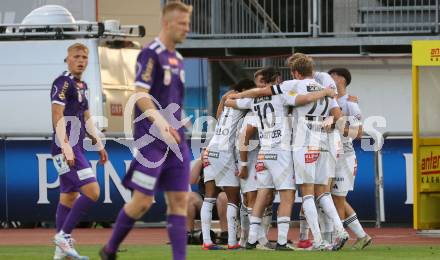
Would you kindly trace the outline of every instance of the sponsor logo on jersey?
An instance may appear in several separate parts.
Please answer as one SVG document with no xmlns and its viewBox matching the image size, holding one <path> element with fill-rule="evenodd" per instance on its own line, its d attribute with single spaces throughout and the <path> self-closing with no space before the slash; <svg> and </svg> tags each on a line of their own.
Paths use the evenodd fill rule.
<svg viewBox="0 0 440 260">
<path fill-rule="evenodd" d="M 69 86 L 69 82 L 67 81 L 65 81 L 61 91 L 59 95 L 58 96 L 60 100 L 65 100 L 65 93 L 67 89 Z"/>
<path fill-rule="evenodd" d="M 219 158 L 219 152 L 217 152 L 209 151 L 208 153 L 208 157 L 215 158 Z"/>
<path fill-rule="evenodd" d="M 257 173 L 260 172 L 264 171 L 266 169 L 264 163 L 265 162 L 257 162 L 255 166 L 255 169 Z"/>
<path fill-rule="evenodd" d="M 151 58 L 149 58 L 145 71 L 142 75 L 142 80 L 146 82 L 150 81 L 152 79 L 152 75 L 154 64 L 154 60 Z"/>
<path fill-rule="evenodd" d="M 305 163 L 312 163 L 316 162 L 319 157 L 320 153 L 318 152 L 310 152 L 312 153 L 307 153 L 303 156 L 305 156 Z"/>
<path fill-rule="evenodd" d="M 319 85 L 311 84 L 307 86 L 307 92 L 312 92 L 321 91 L 322 89 L 323 88 Z"/>
<path fill-rule="evenodd" d="M 272 96 L 266 96 L 262 97 L 254 98 L 254 104 L 257 104 L 263 102 L 272 100 Z"/>
<path fill-rule="evenodd" d="M 277 154 L 264 154 L 264 160 L 277 160 Z"/>
</svg>

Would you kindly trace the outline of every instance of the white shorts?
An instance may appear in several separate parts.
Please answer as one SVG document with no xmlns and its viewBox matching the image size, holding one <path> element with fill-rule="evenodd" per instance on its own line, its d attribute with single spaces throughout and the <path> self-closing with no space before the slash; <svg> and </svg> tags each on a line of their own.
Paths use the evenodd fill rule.
<svg viewBox="0 0 440 260">
<path fill-rule="evenodd" d="M 267 188 L 273 188 L 276 190 L 296 190 L 294 175 L 293 166 L 293 161 L 291 151 L 277 150 L 279 151 L 260 151 L 258 155 L 256 167 L 257 185 L 258 189 Z"/>
<path fill-rule="evenodd" d="M 329 176 L 331 171 L 331 154 L 327 151 L 320 151 L 320 147 L 302 147 L 304 148 L 299 148 L 293 151 L 294 166 L 295 172 L 295 179 L 297 185 L 306 184 L 315 184 L 328 185 Z"/>
<path fill-rule="evenodd" d="M 336 166 L 338 158 L 344 153 L 343 151 L 343 147 L 340 134 L 338 130 L 334 130 L 329 133 L 328 134 L 328 149 L 330 153 L 329 170 L 329 178 L 334 178 L 336 175 Z"/>
<path fill-rule="evenodd" d="M 352 191 L 354 187 L 354 182 L 357 171 L 357 162 L 355 153 L 347 153 L 349 154 L 344 154 L 339 157 L 337 162 L 336 171 L 336 175 L 332 182 L 331 193 L 337 196 L 347 196 L 348 191 Z"/>
<path fill-rule="evenodd" d="M 258 153 L 258 149 L 254 149 L 254 150 L 249 152 L 248 155 L 248 177 L 245 179 L 239 178 L 240 184 L 241 192 L 244 193 L 255 191 L 257 191 L 257 187 L 256 166 L 257 159 Z M 239 168 L 239 166 L 236 167 Z"/>
<path fill-rule="evenodd" d="M 238 169 L 237 169 L 235 156 L 233 152 L 219 151 L 209 150 L 211 151 L 206 150 L 203 158 L 204 162 L 204 183 L 214 180 L 217 187 L 239 187 Z"/>
</svg>

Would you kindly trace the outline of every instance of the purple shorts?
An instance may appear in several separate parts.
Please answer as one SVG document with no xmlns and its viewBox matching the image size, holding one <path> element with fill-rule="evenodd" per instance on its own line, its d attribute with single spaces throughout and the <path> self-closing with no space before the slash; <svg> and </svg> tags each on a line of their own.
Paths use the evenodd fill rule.
<svg viewBox="0 0 440 260">
<path fill-rule="evenodd" d="M 93 171 L 89 162 L 86 158 L 82 149 L 83 148 L 75 148 L 74 146 L 73 150 L 75 155 L 75 164 L 72 168 L 67 165 L 67 162 L 62 154 L 53 155 L 53 162 L 56 169 L 60 176 L 60 192 L 63 193 L 74 192 L 78 192 L 81 187 L 89 183 L 96 182 L 96 177 Z"/>
<path fill-rule="evenodd" d="M 183 160 L 180 160 L 175 153 L 170 150 L 167 152 L 161 149 L 158 149 L 153 146 L 148 146 L 141 149 L 139 156 L 143 156 L 141 160 L 135 158 L 131 163 L 126 175 L 123 180 L 123 184 L 126 188 L 139 191 L 147 195 L 154 195 L 155 191 L 189 191 L 189 179 L 190 171 L 189 167 L 190 159 L 190 151 L 185 141 L 182 141 L 182 143 L 179 147 Z M 150 162 L 147 164 L 144 162 Z"/>
</svg>

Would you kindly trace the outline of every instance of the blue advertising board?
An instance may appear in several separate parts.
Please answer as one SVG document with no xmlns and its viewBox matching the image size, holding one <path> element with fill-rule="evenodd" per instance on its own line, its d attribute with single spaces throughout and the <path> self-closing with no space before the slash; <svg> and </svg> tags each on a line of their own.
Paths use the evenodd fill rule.
<svg viewBox="0 0 440 260">
<path fill-rule="evenodd" d="M 50 140 L 0 140 L 0 220 L 27 221 L 53 221 L 59 194 L 57 174 L 53 165 L 50 153 Z M 98 163 L 98 154 L 94 152 L 87 152 L 86 155 L 91 163 L 101 189 L 100 200 L 87 216 L 85 220 L 104 221 L 113 221 L 124 202 L 130 200 L 130 192 L 122 187 L 120 182 L 132 158 L 130 151 L 127 147 L 113 140 L 107 140 L 106 147 L 109 154 L 109 163 L 104 166 Z M 411 140 L 392 139 L 385 141 L 382 152 L 383 156 L 384 195 L 385 203 L 385 218 L 388 223 L 412 223 L 412 204 L 405 204 L 407 197 L 405 159 L 403 153 L 411 153 L 412 147 Z M 374 152 L 360 150 L 360 142 L 356 141 L 355 146 L 358 159 L 358 173 L 356 177 L 355 190 L 348 195 L 348 199 L 357 212 L 360 220 L 375 220 Z M 144 216 L 143 220 L 149 222 L 163 221 L 165 217 L 166 206 L 162 194 L 157 194 L 155 203 L 150 211 Z M 294 213 L 295 219 L 298 213 Z"/>
</svg>

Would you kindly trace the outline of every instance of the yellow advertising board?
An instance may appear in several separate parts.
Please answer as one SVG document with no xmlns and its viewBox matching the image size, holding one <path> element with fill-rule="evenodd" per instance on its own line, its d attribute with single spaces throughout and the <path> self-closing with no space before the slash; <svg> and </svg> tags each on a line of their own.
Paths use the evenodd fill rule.
<svg viewBox="0 0 440 260">
<path fill-rule="evenodd" d="M 412 66 L 440 66 L 440 40 L 438 41 L 414 41 L 412 47 Z"/>
<path fill-rule="evenodd" d="M 440 87 L 436 76 L 432 76 L 437 73 L 440 63 L 440 41 L 413 41 L 412 46 L 412 89 L 413 131 L 414 187 L 413 223 L 414 229 L 440 229 L 440 129 L 437 130 L 438 122 L 431 120 L 438 120 L 438 117 L 433 117 L 429 114 L 437 109 L 425 102 L 432 96 L 436 96 Z M 429 75 L 429 82 L 425 75 Z"/>
</svg>

